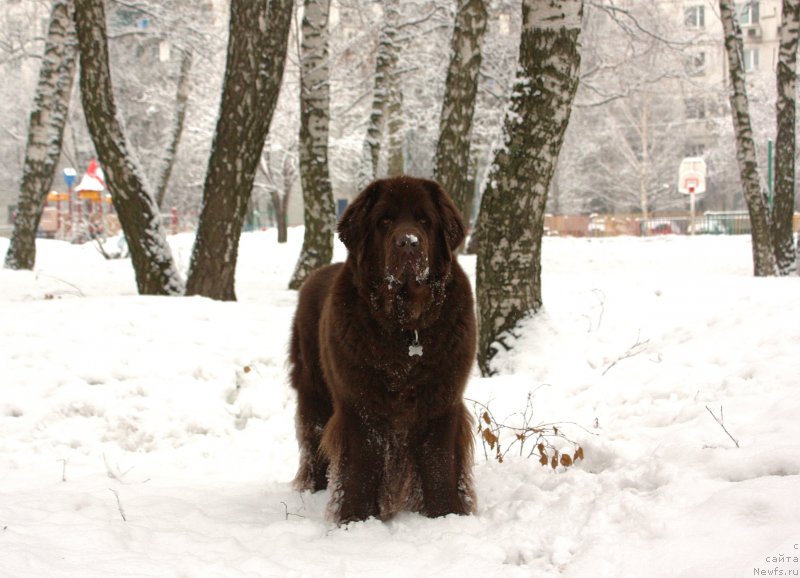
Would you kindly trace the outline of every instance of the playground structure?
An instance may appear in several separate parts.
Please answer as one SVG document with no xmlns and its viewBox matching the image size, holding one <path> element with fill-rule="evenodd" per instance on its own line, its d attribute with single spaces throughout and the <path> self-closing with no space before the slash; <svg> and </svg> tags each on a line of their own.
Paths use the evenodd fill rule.
<svg viewBox="0 0 800 578">
<path fill-rule="evenodd" d="M 72 168 L 65 168 L 63 172 L 65 182 L 68 188 L 67 192 L 52 191 L 48 194 L 38 230 L 39 237 L 59 239 L 75 243 L 82 243 L 95 239 L 104 239 L 121 233 L 121 224 L 113 206 L 111 194 L 106 191 L 103 172 L 96 160 L 92 158 L 79 184 L 73 188 L 78 173 Z M 181 230 L 178 208 L 173 207 L 169 214 L 160 215 L 161 225 L 174 235 Z"/>
<path fill-rule="evenodd" d="M 111 195 L 106 192 L 103 172 L 96 160 L 92 158 L 78 186 L 73 187 L 78 173 L 72 168 L 64 168 L 64 180 L 68 188 L 67 192 L 52 191 L 48 194 L 39 227 L 39 234 L 45 237 L 66 240 L 76 243 L 81 243 L 96 238 L 106 238 L 119 232 L 120 224 L 113 207 Z"/>
<path fill-rule="evenodd" d="M 85 189 L 66 192 L 53 191 L 48 194 L 39 227 L 39 236 L 81 243 L 96 238 L 104 238 L 115 235 L 120 231 L 120 225 L 109 194 L 99 191 Z"/>
<path fill-rule="evenodd" d="M 38 237 L 63 240 L 78 244 L 98 238 L 103 239 L 120 234 L 122 229 L 109 194 L 98 191 L 84 191 L 74 191 L 72 201 L 70 203 L 70 193 L 53 191 L 48 194 L 38 230 Z M 177 208 L 173 207 L 169 214 L 162 215 L 161 222 L 169 234 L 176 234 L 185 229 L 180 223 L 181 219 Z"/>
</svg>

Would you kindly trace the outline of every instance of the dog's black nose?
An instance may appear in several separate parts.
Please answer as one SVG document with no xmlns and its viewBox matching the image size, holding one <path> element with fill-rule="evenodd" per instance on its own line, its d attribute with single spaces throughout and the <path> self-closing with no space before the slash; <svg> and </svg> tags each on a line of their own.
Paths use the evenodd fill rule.
<svg viewBox="0 0 800 578">
<path fill-rule="evenodd" d="M 419 237 L 411 233 L 400 233 L 395 238 L 395 246 L 405 252 L 412 253 L 418 249 L 419 245 Z"/>
</svg>

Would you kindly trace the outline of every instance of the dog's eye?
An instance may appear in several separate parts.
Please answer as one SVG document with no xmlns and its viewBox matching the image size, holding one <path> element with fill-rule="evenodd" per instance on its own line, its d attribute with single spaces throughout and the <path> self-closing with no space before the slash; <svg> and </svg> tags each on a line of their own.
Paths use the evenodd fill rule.
<svg viewBox="0 0 800 578">
<path fill-rule="evenodd" d="M 417 222 L 422 225 L 424 226 L 429 224 L 429 222 L 430 222 L 428 218 L 424 216 L 422 216 L 417 218 Z"/>
<path fill-rule="evenodd" d="M 392 221 L 391 217 L 387 216 L 385 216 L 380 219 L 380 225 L 383 227 L 387 227 L 391 225 Z"/>
</svg>

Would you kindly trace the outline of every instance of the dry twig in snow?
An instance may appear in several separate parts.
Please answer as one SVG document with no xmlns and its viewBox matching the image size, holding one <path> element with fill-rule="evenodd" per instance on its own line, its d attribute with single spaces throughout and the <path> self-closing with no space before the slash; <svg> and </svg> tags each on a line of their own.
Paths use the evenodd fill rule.
<svg viewBox="0 0 800 578">
<path fill-rule="evenodd" d="M 724 431 L 730 438 L 738 448 L 740 447 L 739 443 L 729 432 L 724 425 L 723 420 L 724 420 L 722 406 L 720 406 L 720 417 L 718 418 L 712 411 L 708 406 L 705 406 L 707 410 Z"/>
<path fill-rule="evenodd" d="M 123 521 L 127 522 L 127 519 L 118 494 L 114 489 L 109 488 L 109 491 L 113 493 L 116 499 L 118 507 L 118 509 Z"/>
<path fill-rule="evenodd" d="M 640 338 L 640 334 L 637 334 L 637 340 L 628 350 L 616 359 L 609 365 L 606 368 L 602 373 L 603 376 L 619 362 L 643 353 L 645 351 L 646 347 L 650 340 L 646 338 L 643 342 Z"/>
</svg>

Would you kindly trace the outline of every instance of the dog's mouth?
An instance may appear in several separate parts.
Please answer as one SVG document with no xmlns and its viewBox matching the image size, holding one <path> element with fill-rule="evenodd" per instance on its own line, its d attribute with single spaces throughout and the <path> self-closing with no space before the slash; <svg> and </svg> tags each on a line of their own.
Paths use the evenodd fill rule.
<svg viewBox="0 0 800 578">
<path fill-rule="evenodd" d="M 399 256 L 392 261 L 385 269 L 384 279 L 390 290 L 394 290 L 404 287 L 411 289 L 427 284 L 430 278 L 430 268 L 427 256 L 423 255 L 417 255 L 413 256 Z"/>
</svg>

